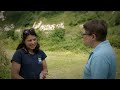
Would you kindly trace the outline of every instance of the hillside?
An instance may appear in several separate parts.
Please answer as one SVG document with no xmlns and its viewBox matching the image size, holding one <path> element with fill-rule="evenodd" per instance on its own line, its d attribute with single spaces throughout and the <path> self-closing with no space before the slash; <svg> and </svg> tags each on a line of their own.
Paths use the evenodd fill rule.
<svg viewBox="0 0 120 90">
<path fill-rule="evenodd" d="M 21 41 L 21 31 L 26 28 L 29 28 L 34 27 L 36 30 L 38 37 L 39 42 L 40 44 L 40 48 L 44 50 L 47 54 L 48 55 L 48 59 L 47 61 L 49 69 L 49 73 L 48 78 L 82 78 L 83 71 L 82 73 L 82 71 L 88 57 L 89 53 L 92 49 L 83 45 L 82 38 L 80 34 L 80 30 L 82 30 L 81 26 L 87 21 L 93 19 L 102 19 L 108 22 L 108 36 L 107 38 L 110 42 L 115 50 L 117 57 L 117 78 L 120 78 L 120 65 L 119 61 L 120 57 L 119 58 L 120 48 L 120 29 L 119 31 L 120 25 L 120 11 L 6 11 L 1 13 L 0 16 L 0 48 L 1 46 L 0 53 L 0 78 L 10 78 L 10 60 L 17 46 Z M 71 74 L 71 69 L 72 71 L 75 74 Z M 77 71 L 81 70 L 80 71 L 80 72 Z"/>
<path fill-rule="evenodd" d="M 18 40 L 17 42 L 21 41 L 19 40 L 21 35 L 13 31 L 22 30 L 25 28 L 33 27 L 34 24 L 38 25 L 38 23 L 42 22 L 41 27 L 39 26 L 36 30 L 38 34 L 38 35 L 42 41 L 40 42 L 43 42 L 47 44 L 51 44 L 53 47 L 53 44 L 55 45 L 59 41 L 60 43 L 59 48 L 63 48 L 70 49 L 71 46 L 77 47 L 79 44 L 81 47 L 81 42 L 76 44 L 71 44 L 72 42 L 77 43 L 75 42 L 80 40 L 78 39 L 81 39 L 79 32 L 80 32 L 80 25 L 81 25 L 87 21 L 93 19 L 103 19 L 107 21 L 108 25 L 108 38 L 114 47 L 120 48 L 120 40 L 119 42 L 120 36 L 120 29 L 119 31 L 120 25 L 120 11 L 5 11 L 3 14 L 5 18 L 6 19 L 2 21 L 1 19 L 0 24 L 0 30 L 3 31 L 4 31 L 4 34 L 0 32 L 0 36 L 5 39 L 6 38 L 12 38 L 12 40 Z M 52 30 L 49 34 L 49 28 L 43 31 L 39 31 L 42 29 L 46 29 L 45 24 L 47 27 L 54 26 L 53 28 L 55 29 L 55 30 Z M 65 27 L 63 28 L 55 28 L 55 25 L 60 24 Z M 48 43 L 45 41 L 48 40 L 53 42 L 52 40 L 54 40 L 55 43 Z M 63 31 L 55 31 L 56 29 L 62 30 Z M 54 50 L 56 47 L 57 46 L 54 46 Z M 67 45 L 65 43 L 69 43 Z M 75 45 L 77 45 L 77 46 L 73 46 Z M 53 39 L 51 40 L 48 39 Z M 62 45 L 64 44 L 66 45 Z M 46 45 L 45 47 L 47 47 Z M 83 48 L 82 46 L 81 48 Z M 59 34 L 61 35 L 58 35 Z"/>
</svg>

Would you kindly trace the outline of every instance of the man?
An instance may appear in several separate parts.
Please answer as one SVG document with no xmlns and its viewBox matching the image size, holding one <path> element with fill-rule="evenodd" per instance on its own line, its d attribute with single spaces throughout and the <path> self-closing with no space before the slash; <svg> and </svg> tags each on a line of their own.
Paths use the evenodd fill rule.
<svg viewBox="0 0 120 90">
<path fill-rule="evenodd" d="M 91 52 L 91 53 L 88 60 L 88 63 L 85 65 L 84 74 L 83 78 L 86 79 L 115 79 L 116 75 L 116 57 L 111 45 L 110 44 L 108 40 L 106 40 L 107 32 L 107 25 L 105 21 L 103 20 L 92 20 L 88 22 L 83 25 L 84 31 L 86 31 L 82 34 L 83 36 L 83 38 L 84 44 L 89 46 L 95 49 Z"/>
</svg>

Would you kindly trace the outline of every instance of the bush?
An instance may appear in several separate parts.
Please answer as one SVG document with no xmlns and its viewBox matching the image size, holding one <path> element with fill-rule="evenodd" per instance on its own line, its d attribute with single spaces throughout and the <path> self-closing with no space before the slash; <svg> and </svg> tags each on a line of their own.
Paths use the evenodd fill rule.
<svg viewBox="0 0 120 90">
<path fill-rule="evenodd" d="M 14 31 L 14 35 L 12 39 L 15 40 L 16 40 L 20 41 L 21 37 L 21 33 L 15 32 Z"/>
<path fill-rule="evenodd" d="M 65 29 L 57 29 L 53 31 L 50 37 L 54 43 L 57 43 L 65 40 L 64 37 L 65 33 Z"/>
<path fill-rule="evenodd" d="M 120 35 L 120 29 L 119 31 L 120 25 L 112 27 L 108 30 L 108 34 L 113 35 Z"/>
<path fill-rule="evenodd" d="M 112 15 L 111 16 L 109 19 L 109 25 L 111 26 L 115 26 L 120 25 L 120 12 L 117 12 L 117 11 Z"/>
<path fill-rule="evenodd" d="M 45 36 L 44 32 L 37 29 L 36 32 L 38 40 L 42 40 L 46 37 Z"/>
<path fill-rule="evenodd" d="M 120 25 L 120 13 L 117 13 L 116 17 L 115 18 L 115 26 L 118 25 Z"/>
<path fill-rule="evenodd" d="M 64 12 L 62 11 L 41 11 L 40 14 L 41 17 L 50 18 L 50 17 L 54 17 L 54 16 L 59 14 Z"/>
<path fill-rule="evenodd" d="M 7 33 L 5 32 L 0 32 L 0 39 L 6 39 L 7 37 Z"/>
<path fill-rule="evenodd" d="M 3 42 L 1 40 L 0 43 L 0 78 L 5 79 L 11 78 L 10 77 L 10 68 L 9 65 L 10 67 L 10 62 L 7 57 L 7 55 L 5 51 L 3 46 Z M 8 67 L 9 67 L 9 68 L 8 69 Z"/>
<path fill-rule="evenodd" d="M 120 36 L 116 35 L 111 35 L 109 36 L 108 37 L 109 42 L 110 40 L 111 45 L 115 47 L 120 48 Z"/>
</svg>

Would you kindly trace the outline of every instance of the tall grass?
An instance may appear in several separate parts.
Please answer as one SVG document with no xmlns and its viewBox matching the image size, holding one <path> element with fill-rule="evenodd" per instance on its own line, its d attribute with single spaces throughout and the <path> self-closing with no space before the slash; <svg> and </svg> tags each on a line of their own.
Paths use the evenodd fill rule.
<svg viewBox="0 0 120 90">
<path fill-rule="evenodd" d="M 120 49 L 114 48 L 116 54 L 117 60 L 117 67 L 116 78 L 119 79 L 120 79 Z"/>
<path fill-rule="evenodd" d="M 0 78 L 6 79 L 10 78 L 10 63 L 8 57 L 7 59 L 7 55 L 3 46 L 2 45 L 1 40 L 0 42 L 0 48 L 1 46 L 0 53 Z"/>
</svg>

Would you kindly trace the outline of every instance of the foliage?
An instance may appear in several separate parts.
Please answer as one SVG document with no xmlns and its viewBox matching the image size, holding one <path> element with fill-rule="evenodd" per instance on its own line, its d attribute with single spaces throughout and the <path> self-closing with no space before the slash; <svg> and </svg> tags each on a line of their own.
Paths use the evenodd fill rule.
<svg viewBox="0 0 120 90">
<path fill-rule="evenodd" d="M 0 41 L 0 78 L 6 79 L 4 78 L 10 78 L 10 68 L 9 70 L 10 66 L 9 68 L 10 64 L 9 59 L 8 60 L 7 55 L 4 49 L 3 43 L 4 42 Z"/>
<path fill-rule="evenodd" d="M 41 17 L 50 18 L 56 16 L 54 15 L 59 15 L 59 14 L 64 12 L 62 11 L 42 11 L 40 14 Z"/>
<path fill-rule="evenodd" d="M 116 11 L 113 15 L 112 14 L 109 20 L 110 27 L 111 25 L 112 27 L 115 26 L 120 25 L 120 12 Z"/>
<path fill-rule="evenodd" d="M 120 48 L 120 29 L 119 31 L 120 25 L 120 11 L 114 11 L 116 12 L 110 11 L 6 11 L 5 14 L 5 21 L 0 22 L 0 45 L 1 45 L 8 49 L 12 49 L 15 50 L 17 46 L 20 42 L 21 40 L 20 35 L 21 34 L 14 31 L 18 28 L 22 29 L 25 28 L 32 27 L 33 24 L 36 20 L 36 22 L 43 21 L 43 23 L 51 23 L 49 24 L 55 23 L 64 22 L 65 28 L 66 29 L 59 29 L 48 31 L 40 31 L 36 29 L 37 34 L 41 49 L 49 51 L 59 51 L 57 52 L 64 51 L 68 51 L 74 52 L 80 54 L 79 57 L 80 55 L 79 61 L 82 57 L 84 60 L 84 55 L 82 56 L 81 56 L 81 52 L 85 53 L 85 55 L 88 55 L 88 54 L 92 49 L 88 47 L 87 47 L 83 44 L 82 39 L 79 32 L 81 29 L 80 30 L 80 25 L 84 24 L 87 21 L 93 19 L 102 19 L 108 22 L 108 35 L 107 39 L 109 40 L 113 47 Z M 5 78 L 9 78 L 10 76 L 10 66 L 8 65 L 9 61 L 3 53 L 4 53 L 4 51 L 0 51 L 0 77 Z M 12 25 L 10 24 L 14 24 L 15 28 L 13 30 L 9 31 L 4 31 L 4 26 L 7 25 Z M 58 57 L 58 62 L 59 62 L 59 56 L 52 59 L 51 60 L 56 59 L 52 62 L 50 60 L 50 63 L 56 63 L 56 68 L 59 63 L 56 62 L 56 61 Z M 61 61 L 61 65 L 65 65 L 63 64 L 64 62 L 66 67 L 66 63 L 64 61 L 68 58 L 67 54 L 65 57 L 64 55 L 63 61 L 62 63 Z M 55 71 L 54 64 L 53 65 L 51 64 L 50 68 L 54 68 L 54 72 Z M 119 51 L 117 54 L 118 60 L 119 62 Z M 118 70 L 118 77 L 117 75 L 118 79 L 120 74 L 119 72 L 120 70 Z M 78 60 L 73 67 L 75 67 L 77 62 L 79 65 Z M 73 61 L 70 65 L 74 63 L 75 58 Z M 53 57 L 54 53 L 53 55 L 48 55 L 52 57 Z M 70 55 L 72 58 L 75 56 Z M 69 69 L 69 64 L 68 66 L 68 71 Z M 82 62 L 81 67 L 83 64 Z M 78 74 L 77 79 L 79 76 Z M 78 68 L 77 71 L 79 68 L 78 66 Z M 65 69 L 60 69 L 63 70 Z M 75 70 L 74 68 L 73 71 Z M 58 72 L 60 71 L 59 69 Z M 65 78 L 67 77 L 62 77 Z"/>
<path fill-rule="evenodd" d="M 120 36 L 116 35 L 110 35 L 108 38 L 109 42 L 110 40 L 111 45 L 115 47 L 120 48 Z"/>
<path fill-rule="evenodd" d="M 6 11 L 5 16 L 6 16 L 6 20 L 3 22 L 1 23 L 0 21 L 0 26 L 4 26 L 6 22 L 7 25 L 13 23 L 17 29 L 17 27 L 25 28 L 30 27 L 31 27 L 36 20 L 37 22 L 40 20 L 41 20 L 45 22 L 53 23 L 55 22 L 57 23 L 62 20 L 65 24 L 65 29 L 62 29 L 50 31 L 43 31 L 35 30 L 37 31 L 38 39 L 43 46 L 43 48 L 47 47 L 48 48 L 54 47 L 54 49 L 60 46 L 60 48 L 68 49 L 69 50 L 73 48 L 73 47 L 77 49 L 83 49 L 83 45 L 84 46 L 81 41 L 82 38 L 76 38 L 78 37 L 76 33 L 80 33 L 77 31 L 80 30 L 79 25 L 81 25 L 85 23 L 87 21 L 93 19 L 103 19 L 107 21 L 109 29 L 108 32 L 108 38 L 112 44 L 114 46 L 119 48 L 119 41 L 115 38 L 119 38 L 120 32 L 119 28 L 120 28 L 119 21 L 120 23 L 120 12 L 118 11 L 112 12 L 114 11 Z M 0 33 L 0 36 L 5 39 L 9 39 L 12 43 L 12 40 L 14 40 L 14 44 L 15 43 L 20 41 L 20 36 L 18 33 L 14 32 L 16 29 L 6 32 L 2 33 Z M 112 36 L 112 35 L 116 35 L 117 36 Z M 5 43 L 8 44 L 7 42 Z M 5 40 L 7 41 L 9 40 Z M 81 43 L 78 43 L 79 42 Z"/>
<path fill-rule="evenodd" d="M 64 41 L 65 29 L 57 29 L 53 31 L 50 37 L 51 37 L 52 41 L 55 43 L 61 42 Z"/>
</svg>

